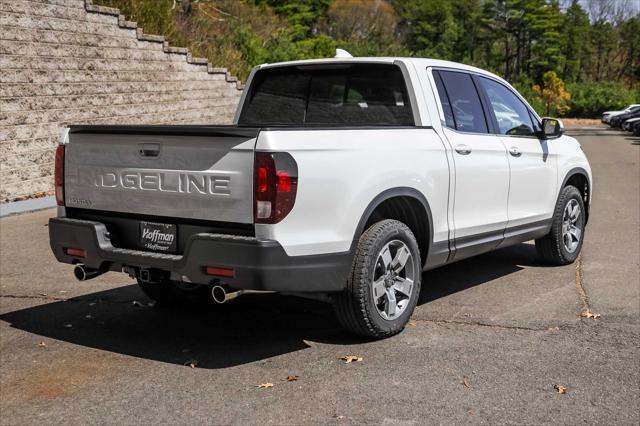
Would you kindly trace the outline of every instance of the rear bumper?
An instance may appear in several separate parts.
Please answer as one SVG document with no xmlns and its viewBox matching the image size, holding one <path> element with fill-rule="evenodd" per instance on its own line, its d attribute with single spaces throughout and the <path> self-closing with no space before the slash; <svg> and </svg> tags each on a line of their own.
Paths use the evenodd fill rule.
<svg viewBox="0 0 640 426">
<path fill-rule="evenodd" d="M 66 218 L 51 218 L 49 224 L 50 246 L 57 260 L 64 263 L 75 264 L 81 263 L 91 268 L 115 271 L 122 271 L 123 267 L 147 268 L 171 272 L 188 277 L 191 282 L 205 284 L 217 279 L 204 273 L 206 266 L 233 268 L 235 273 L 233 278 L 218 278 L 232 288 L 287 292 L 327 292 L 344 290 L 353 255 L 348 252 L 306 256 L 288 256 L 282 247 L 277 241 L 241 236 L 205 233 L 196 234 L 191 237 L 182 255 L 160 253 L 114 247 L 109 240 L 106 226 L 100 222 Z M 64 248 L 78 248 L 86 251 L 86 256 L 81 258 L 68 255 Z"/>
</svg>

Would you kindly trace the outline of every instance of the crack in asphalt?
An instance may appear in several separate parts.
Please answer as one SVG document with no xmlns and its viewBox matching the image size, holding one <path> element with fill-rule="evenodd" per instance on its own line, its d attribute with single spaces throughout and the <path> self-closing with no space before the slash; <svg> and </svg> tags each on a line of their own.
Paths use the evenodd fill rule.
<svg viewBox="0 0 640 426">
<path fill-rule="evenodd" d="M 583 283 L 584 274 L 583 273 L 583 266 L 582 253 L 576 258 L 575 275 L 575 283 L 576 289 L 580 297 L 582 305 L 581 313 L 578 315 L 582 318 L 596 318 L 600 316 L 599 314 L 595 314 L 591 311 L 590 306 L 590 300 Z"/>
<path fill-rule="evenodd" d="M 536 332 L 549 331 L 549 329 L 543 328 L 537 328 L 521 326 L 515 326 L 499 324 L 495 324 L 479 322 L 473 322 L 450 320 L 444 320 L 438 319 L 434 320 L 426 319 L 428 320 L 421 319 L 419 320 L 412 320 L 418 323 L 421 322 L 427 323 L 442 324 L 446 324 L 461 325 L 483 327 L 503 329 L 508 330 L 531 331 Z"/>
<path fill-rule="evenodd" d="M 71 299 L 42 295 L 15 295 L 7 294 L 9 295 L 4 294 L 0 294 L 0 298 L 23 299 L 37 299 L 41 300 L 62 301 L 69 301 L 73 299 Z"/>
</svg>

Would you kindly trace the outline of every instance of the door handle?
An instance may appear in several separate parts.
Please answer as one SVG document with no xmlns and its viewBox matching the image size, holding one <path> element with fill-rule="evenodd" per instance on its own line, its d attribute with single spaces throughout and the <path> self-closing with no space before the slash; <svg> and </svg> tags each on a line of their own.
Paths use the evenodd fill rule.
<svg viewBox="0 0 640 426">
<path fill-rule="evenodd" d="M 467 155 L 471 153 L 471 148 L 466 145 L 462 144 L 457 146 L 456 145 L 455 150 L 456 152 L 461 155 Z"/>
<path fill-rule="evenodd" d="M 521 156 L 522 152 L 516 147 L 514 146 L 509 149 L 509 152 L 512 156 L 517 157 Z"/>
</svg>

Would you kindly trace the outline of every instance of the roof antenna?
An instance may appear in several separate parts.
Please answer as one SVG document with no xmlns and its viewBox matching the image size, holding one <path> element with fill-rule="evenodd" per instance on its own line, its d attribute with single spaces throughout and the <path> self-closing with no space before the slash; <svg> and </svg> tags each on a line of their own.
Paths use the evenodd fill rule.
<svg viewBox="0 0 640 426">
<path fill-rule="evenodd" d="M 352 58 L 353 56 L 347 51 L 346 50 L 337 48 L 336 51 L 335 58 Z"/>
</svg>

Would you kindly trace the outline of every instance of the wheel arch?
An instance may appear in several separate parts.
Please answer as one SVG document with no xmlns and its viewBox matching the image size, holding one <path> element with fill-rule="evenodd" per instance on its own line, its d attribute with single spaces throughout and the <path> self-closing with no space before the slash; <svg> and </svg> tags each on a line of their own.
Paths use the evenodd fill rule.
<svg viewBox="0 0 640 426">
<path fill-rule="evenodd" d="M 416 189 L 408 187 L 398 187 L 388 189 L 377 195 L 368 205 L 362 214 L 357 226 L 352 243 L 351 250 L 353 253 L 360 237 L 369 226 L 379 219 L 394 219 L 399 220 L 406 224 L 414 234 L 419 246 L 422 264 L 425 265 L 432 247 L 433 237 L 433 223 L 431 209 L 425 196 Z"/>
<path fill-rule="evenodd" d="M 591 183 L 588 172 L 583 167 L 576 167 L 571 169 L 567 172 L 559 189 L 558 198 L 563 188 L 569 185 L 575 186 L 579 190 L 582 195 L 585 207 L 585 224 L 587 223 L 589 218 L 591 198 L 592 196 Z"/>
</svg>

